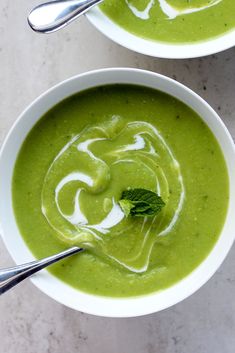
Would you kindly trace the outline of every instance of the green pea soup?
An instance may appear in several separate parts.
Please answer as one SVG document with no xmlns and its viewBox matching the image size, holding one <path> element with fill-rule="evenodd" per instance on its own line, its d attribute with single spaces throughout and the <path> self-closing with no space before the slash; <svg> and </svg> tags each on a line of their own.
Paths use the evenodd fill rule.
<svg viewBox="0 0 235 353">
<path fill-rule="evenodd" d="M 108 85 L 87 90 L 67 98 L 47 112 L 30 131 L 21 148 L 16 161 L 12 184 L 13 203 L 15 215 L 20 232 L 26 244 L 37 258 L 45 257 L 75 245 L 85 248 L 84 252 L 62 261 L 50 267 L 49 271 L 59 279 L 79 290 L 101 296 L 126 297 L 143 295 L 165 289 L 189 275 L 207 256 L 215 244 L 223 227 L 228 207 L 229 191 L 228 174 L 224 158 L 218 143 L 209 128 L 197 114 L 182 102 L 164 93 L 148 88 L 130 85 Z M 142 188 L 159 193 L 166 205 L 159 214 L 153 217 L 126 217 L 119 205 L 121 193 L 129 188 Z"/>
</svg>

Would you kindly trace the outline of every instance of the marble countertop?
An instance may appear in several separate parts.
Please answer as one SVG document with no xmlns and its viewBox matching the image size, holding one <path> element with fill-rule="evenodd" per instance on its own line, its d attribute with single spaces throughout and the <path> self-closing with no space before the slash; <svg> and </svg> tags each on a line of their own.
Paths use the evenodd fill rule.
<svg viewBox="0 0 235 353">
<path fill-rule="evenodd" d="M 34 353 L 38 352 L 57 353 L 228 353 L 234 353 L 235 341 L 235 247 L 233 247 L 224 263 L 211 280 L 195 294 L 181 303 L 165 311 L 144 317 L 128 319 L 112 319 L 95 317 L 73 311 L 55 302 L 43 294 L 28 281 L 1 297 L 0 302 L 0 353 Z M 36 1 L 19 1 L 1 0 L 0 9 L 0 128 L 0 143 L 21 111 L 42 92 L 58 82 L 76 74 L 97 68 L 126 66 L 146 69 L 167 75 L 185 84 L 205 98 L 220 115 L 235 139 L 235 48 L 213 56 L 197 59 L 179 61 L 156 59 L 134 53 L 111 42 L 90 25 L 85 17 L 59 32 L 51 35 L 41 35 L 33 33 L 29 28 L 26 21 L 26 15 Z M 14 264 L 0 239 L 0 268 Z"/>
</svg>

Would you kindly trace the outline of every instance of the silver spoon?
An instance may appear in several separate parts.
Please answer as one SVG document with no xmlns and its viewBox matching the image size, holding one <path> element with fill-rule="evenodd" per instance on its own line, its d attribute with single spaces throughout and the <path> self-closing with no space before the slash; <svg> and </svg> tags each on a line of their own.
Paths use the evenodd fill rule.
<svg viewBox="0 0 235 353">
<path fill-rule="evenodd" d="M 51 1 L 40 5 L 36 7 L 32 10 L 28 16 L 28 22 L 30 26 L 34 31 L 44 33 L 50 33 L 55 31 L 65 26 L 78 17 L 86 12 L 94 6 L 102 2 L 104 0 L 59 0 L 55 1 Z"/>
<path fill-rule="evenodd" d="M 73 247 L 69 249 L 62 252 L 43 259 L 24 264 L 0 270 L 0 295 L 4 293 L 25 279 L 44 268 L 58 261 L 75 254 L 84 250 L 77 247 Z"/>
</svg>

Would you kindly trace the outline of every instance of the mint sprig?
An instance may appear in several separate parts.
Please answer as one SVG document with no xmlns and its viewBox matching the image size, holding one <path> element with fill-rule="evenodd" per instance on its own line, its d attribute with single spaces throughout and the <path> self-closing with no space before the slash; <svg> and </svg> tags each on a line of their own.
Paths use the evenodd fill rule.
<svg viewBox="0 0 235 353">
<path fill-rule="evenodd" d="M 134 189 L 130 189 L 123 191 L 119 204 L 123 212 L 125 213 L 126 217 L 130 215 L 138 217 L 152 217 L 158 214 L 162 209 L 166 205 L 162 198 L 152 191 L 140 188 L 136 188 Z"/>
</svg>

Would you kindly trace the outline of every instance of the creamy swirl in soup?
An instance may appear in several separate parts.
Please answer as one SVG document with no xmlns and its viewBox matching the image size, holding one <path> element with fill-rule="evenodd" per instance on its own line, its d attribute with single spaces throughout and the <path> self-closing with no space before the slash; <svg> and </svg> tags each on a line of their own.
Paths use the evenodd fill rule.
<svg viewBox="0 0 235 353">
<path fill-rule="evenodd" d="M 45 177 L 42 192 L 42 211 L 51 226 L 62 240 L 72 245 L 79 245 L 83 243 L 92 247 L 98 246 L 105 254 L 133 272 L 143 272 L 147 270 L 152 247 L 158 236 L 166 236 L 176 224 L 184 203 L 185 193 L 183 180 L 179 164 L 167 143 L 155 127 L 151 124 L 141 121 L 135 121 L 126 123 L 119 117 L 115 116 L 102 124 L 87 128 L 65 145 L 52 162 Z M 166 201 L 166 206 L 161 213 L 153 218 L 143 217 L 142 219 L 126 218 L 118 203 L 122 191 L 131 187 L 147 188 L 149 190 L 154 191 Z M 121 246 L 114 247 L 116 237 L 119 241 L 120 236 L 123 240 Z M 134 233 L 135 239 L 135 248 L 131 249 L 130 244 Z M 112 243 L 106 241 L 112 232 L 113 239 Z M 170 193 L 170 189 L 174 189 L 174 193 Z M 142 176 L 137 176 L 140 172 Z"/>
</svg>

